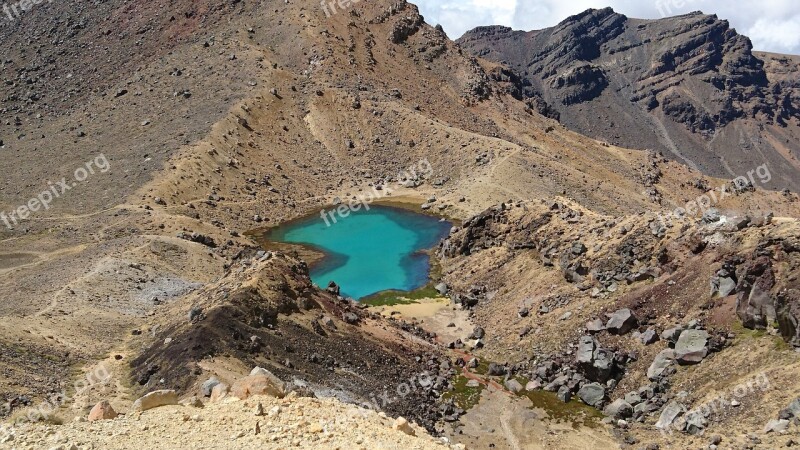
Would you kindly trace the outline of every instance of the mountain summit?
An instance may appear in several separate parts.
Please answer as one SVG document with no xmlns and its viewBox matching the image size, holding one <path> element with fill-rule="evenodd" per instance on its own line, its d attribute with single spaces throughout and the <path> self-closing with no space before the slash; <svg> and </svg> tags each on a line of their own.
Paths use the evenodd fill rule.
<svg viewBox="0 0 800 450">
<path fill-rule="evenodd" d="M 507 65 L 524 80 L 526 96 L 541 97 L 565 126 L 586 135 L 627 147 L 656 149 L 673 159 L 712 175 L 726 177 L 741 175 L 766 161 L 775 176 L 770 187 L 777 189 L 800 187 L 800 127 L 800 57 L 753 52 L 750 39 L 739 34 L 725 20 L 698 12 L 659 20 L 632 19 L 607 8 L 589 10 L 568 18 L 553 28 L 526 32 L 500 26 L 478 27 L 456 41 L 466 50 L 477 56 Z"/>
</svg>

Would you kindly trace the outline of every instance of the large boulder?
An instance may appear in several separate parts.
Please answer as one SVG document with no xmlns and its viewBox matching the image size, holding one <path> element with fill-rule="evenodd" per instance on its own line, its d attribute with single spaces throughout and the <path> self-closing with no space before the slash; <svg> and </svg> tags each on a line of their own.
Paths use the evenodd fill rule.
<svg viewBox="0 0 800 450">
<path fill-rule="evenodd" d="M 234 382 L 231 388 L 231 395 L 243 400 L 255 395 L 268 395 L 273 397 L 282 398 L 286 395 L 286 386 L 280 379 L 266 369 L 257 367 L 252 370 L 250 375 Z"/>
<path fill-rule="evenodd" d="M 630 309 L 625 308 L 608 315 L 609 319 L 606 325 L 606 329 L 611 333 L 621 335 L 627 333 L 637 326 L 638 321 Z"/>
<path fill-rule="evenodd" d="M 601 384 L 594 382 L 596 383 L 588 383 L 583 385 L 578 392 L 578 397 L 585 403 L 591 406 L 597 407 L 602 404 L 605 398 L 605 389 Z"/>
<path fill-rule="evenodd" d="M 595 319 L 586 323 L 586 328 L 589 333 L 598 333 L 605 330 L 605 324 L 599 319 Z"/>
<path fill-rule="evenodd" d="M 328 284 L 326 291 L 334 295 L 340 295 L 341 288 L 335 282 L 331 280 Z"/>
<path fill-rule="evenodd" d="M 514 393 L 518 393 L 522 391 L 523 390 L 523 386 L 516 380 L 512 378 L 506 381 L 504 385 L 505 385 L 506 389 Z"/>
<path fill-rule="evenodd" d="M 675 359 L 680 365 L 696 364 L 700 362 L 707 356 L 709 351 L 708 347 L 709 335 L 705 330 L 696 330 L 690 329 L 682 332 L 675 346 Z"/>
<path fill-rule="evenodd" d="M 721 297 L 725 297 L 734 293 L 738 284 L 735 273 L 737 264 L 741 264 L 741 259 L 737 257 L 724 262 L 722 266 L 711 279 L 711 296 L 717 294 Z"/>
<path fill-rule="evenodd" d="M 557 394 L 557 398 L 562 401 L 562 402 L 567 403 L 571 400 L 572 396 L 572 391 L 570 390 L 568 386 L 561 386 L 558 391 Z"/>
<path fill-rule="evenodd" d="M 643 401 L 634 407 L 634 418 L 638 418 L 644 415 L 648 415 L 654 413 L 660 409 L 661 409 L 662 404 L 657 401 L 651 400 L 646 400 L 648 401 Z"/>
<path fill-rule="evenodd" d="M 643 400 L 641 396 L 638 392 L 628 392 L 624 397 L 625 402 L 629 404 L 634 406 L 639 404 L 643 402 Z"/>
<path fill-rule="evenodd" d="M 580 365 L 584 365 L 592 363 L 596 346 L 596 340 L 591 336 L 582 336 L 579 340 L 576 355 L 576 362 Z"/>
<path fill-rule="evenodd" d="M 599 348 L 594 351 L 594 359 L 590 370 L 585 373 L 586 377 L 591 380 L 605 383 L 606 382 L 613 377 L 616 366 L 614 358 L 614 354 L 611 350 Z"/>
<path fill-rule="evenodd" d="M 200 390 L 202 395 L 205 397 L 210 397 L 214 386 L 218 385 L 221 382 L 215 377 L 211 377 L 203 383 Z"/>
<path fill-rule="evenodd" d="M 731 294 L 735 292 L 737 284 L 736 280 L 734 278 L 727 276 L 714 276 L 711 281 L 711 292 L 712 296 L 717 293 L 720 297 L 726 297 Z"/>
<path fill-rule="evenodd" d="M 639 335 L 639 340 L 645 345 L 650 345 L 656 342 L 659 338 L 658 334 L 654 328 L 648 328 L 645 332 Z"/>
<path fill-rule="evenodd" d="M 554 392 L 558 391 L 562 387 L 563 387 L 570 381 L 570 377 L 567 375 L 562 375 L 557 377 L 551 382 L 544 386 L 543 390 L 550 392 Z"/>
<path fill-rule="evenodd" d="M 158 390 L 149 393 L 138 399 L 134 403 L 131 410 L 140 412 L 163 406 L 174 405 L 178 405 L 178 396 L 175 390 Z"/>
<path fill-rule="evenodd" d="M 796 347 L 800 347 L 800 290 L 796 289 L 786 289 L 777 294 L 775 304 L 778 327 L 781 334 L 785 341 Z"/>
<path fill-rule="evenodd" d="M 344 312 L 342 315 L 342 319 L 345 323 L 353 325 L 358 324 L 359 320 L 359 316 L 356 314 L 352 312 Z"/>
<path fill-rule="evenodd" d="M 542 382 L 538 380 L 532 380 L 527 383 L 525 387 L 525 390 L 530 392 L 538 390 L 542 388 Z"/>
<path fill-rule="evenodd" d="M 681 326 L 674 326 L 676 327 L 669 328 L 663 331 L 660 336 L 661 340 L 665 341 L 670 344 L 675 344 L 677 341 L 680 335 L 685 328 Z"/>
<path fill-rule="evenodd" d="M 600 348 L 598 342 L 591 336 L 582 336 L 579 341 L 576 358 L 576 362 L 580 371 L 585 375 L 587 379 L 604 383 L 613 377 L 615 369 L 614 354 L 609 350 Z"/>
<path fill-rule="evenodd" d="M 411 436 L 415 436 L 416 432 L 415 431 L 406 419 L 402 417 L 398 417 L 395 421 L 393 425 L 393 429 L 404 433 Z"/>
<path fill-rule="evenodd" d="M 603 412 L 606 416 L 611 417 L 615 419 L 625 419 L 631 417 L 633 414 L 633 407 L 627 402 L 623 399 L 619 399 L 606 406 Z"/>
<path fill-rule="evenodd" d="M 794 400 L 790 403 L 788 407 L 780 411 L 779 415 L 779 419 L 785 419 L 800 418 L 800 398 Z"/>
<path fill-rule="evenodd" d="M 777 320 L 775 301 L 770 292 L 776 282 L 770 258 L 766 256 L 761 256 L 740 266 L 737 271 L 738 283 L 736 289 L 738 293 L 737 297 L 736 312 L 745 327 L 751 329 L 765 329 L 768 322 Z"/>
<path fill-rule="evenodd" d="M 800 398 L 797 398 L 790 403 L 787 409 L 792 413 L 793 417 L 800 417 Z"/>
<path fill-rule="evenodd" d="M 781 433 L 785 432 L 788 428 L 790 423 L 787 419 L 773 419 L 768 422 L 765 427 L 763 431 L 765 433 L 769 433 L 773 432 L 777 433 Z"/>
<path fill-rule="evenodd" d="M 686 411 L 686 408 L 681 404 L 675 401 L 670 401 L 664 408 L 655 426 L 660 429 L 667 429 L 674 423 L 676 419 Z"/>
<path fill-rule="evenodd" d="M 485 330 L 481 327 L 475 327 L 473 331 L 467 338 L 470 339 L 483 339 L 485 336 Z"/>
<path fill-rule="evenodd" d="M 490 363 L 487 370 L 487 375 L 492 376 L 503 376 L 508 372 L 506 367 L 503 365 L 495 363 Z"/>
<path fill-rule="evenodd" d="M 675 351 L 671 349 L 666 349 L 657 354 L 653 362 L 649 367 L 647 371 L 647 375 L 650 380 L 653 381 L 657 380 L 667 368 L 673 364 L 676 356 Z"/>
<path fill-rule="evenodd" d="M 213 403 L 218 402 L 228 396 L 230 392 L 230 386 L 225 383 L 220 383 L 215 385 L 212 389 L 209 401 Z"/>
<path fill-rule="evenodd" d="M 708 424 L 708 423 L 702 411 L 692 411 L 687 413 L 684 419 L 684 430 L 689 434 L 693 435 L 697 435 L 701 434 Z"/>
</svg>

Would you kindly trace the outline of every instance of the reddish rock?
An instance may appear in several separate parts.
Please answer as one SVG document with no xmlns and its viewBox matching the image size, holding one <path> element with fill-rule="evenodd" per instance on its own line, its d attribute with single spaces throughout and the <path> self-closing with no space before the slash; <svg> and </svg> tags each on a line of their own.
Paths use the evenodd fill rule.
<svg viewBox="0 0 800 450">
<path fill-rule="evenodd" d="M 213 403 L 218 402 L 224 398 L 229 394 L 230 390 L 230 386 L 225 383 L 218 383 L 212 388 L 210 397 L 209 401 Z"/>
<path fill-rule="evenodd" d="M 91 410 L 88 417 L 88 421 L 92 422 L 99 420 L 110 420 L 116 418 L 118 414 L 116 412 L 113 408 L 108 401 L 104 400 L 95 405 Z"/>
<path fill-rule="evenodd" d="M 395 421 L 393 425 L 393 429 L 404 433 L 408 435 L 413 436 L 416 434 L 414 430 L 406 419 L 402 417 L 398 417 Z"/>
<path fill-rule="evenodd" d="M 286 395 L 284 383 L 270 372 L 264 369 L 256 368 L 250 375 L 239 380 L 234 383 L 231 388 L 231 394 L 236 397 L 243 400 L 255 395 L 268 395 L 273 397 L 282 398 Z"/>
</svg>

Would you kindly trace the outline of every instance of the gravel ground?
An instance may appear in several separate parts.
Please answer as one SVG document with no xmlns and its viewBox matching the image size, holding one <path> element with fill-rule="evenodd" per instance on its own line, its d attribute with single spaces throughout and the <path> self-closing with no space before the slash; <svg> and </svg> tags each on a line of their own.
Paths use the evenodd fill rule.
<svg viewBox="0 0 800 450">
<path fill-rule="evenodd" d="M 436 449 L 463 448 L 463 446 L 450 446 L 430 436 L 423 428 L 411 424 L 410 429 L 414 436 L 395 428 L 395 420 L 378 413 L 342 403 L 332 399 L 315 399 L 290 396 L 282 400 L 269 397 L 253 397 L 245 401 L 229 399 L 200 408 L 188 406 L 166 406 L 144 412 L 120 416 L 112 420 L 89 422 L 82 418 L 64 425 L 24 424 L 15 430 L 13 437 L 0 445 L 4 449 L 131 449 L 136 448 L 187 449 L 284 449 L 289 448 L 312 449 Z M 258 415 L 258 403 L 262 405 L 263 415 Z M 256 433 L 257 424 L 261 432 Z"/>
</svg>

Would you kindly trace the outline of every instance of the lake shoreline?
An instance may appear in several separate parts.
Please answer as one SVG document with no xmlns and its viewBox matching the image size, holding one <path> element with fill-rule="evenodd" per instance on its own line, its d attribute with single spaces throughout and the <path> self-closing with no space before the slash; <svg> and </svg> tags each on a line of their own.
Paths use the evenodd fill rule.
<svg viewBox="0 0 800 450">
<path fill-rule="evenodd" d="M 343 291 L 354 289 L 359 300 L 365 300 L 387 292 L 398 295 L 409 294 L 421 289 L 431 290 L 432 286 L 433 267 L 438 265 L 433 250 L 448 233 L 453 224 L 442 216 L 421 211 L 417 199 L 407 197 L 373 202 L 370 208 L 351 213 L 348 218 L 360 217 L 359 222 L 351 222 L 350 227 L 337 229 L 333 234 L 325 234 L 334 247 L 319 243 L 324 240 L 322 230 L 330 229 L 333 225 L 326 223 L 327 228 L 321 228 L 323 220 L 319 212 L 327 208 L 315 208 L 316 212 L 308 213 L 275 226 L 258 229 L 247 233 L 265 250 L 292 253 L 308 263 L 311 276 L 321 288 L 328 284 L 320 278 L 337 272 L 347 287 L 343 287 Z M 361 233 L 365 232 L 364 224 L 358 223 L 366 220 L 382 220 L 387 221 L 376 235 L 348 235 L 354 227 Z M 387 256 L 401 257 L 396 267 L 386 267 L 390 262 L 375 254 L 374 246 L 389 245 Z M 394 279 L 389 288 L 362 295 L 357 291 L 390 279 Z M 360 269 L 368 274 L 362 277 L 359 272 L 347 272 L 360 264 L 366 264 L 365 257 L 378 258 L 375 265 Z M 360 260 L 356 260 L 356 254 L 347 254 L 365 245 L 365 239 L 374 243 L 369 253 L 359 256 Z M 409 252 L 403 253 L 402 241 L 411 237 Z M 394 239 L 386 235 L 397 229 L 404 238 Z M 295 237 L 287 239 L 288 234 L 306 234 L 301 238 Z M 344 242 L 352 238 L 357 239 L 352 247 Z M 413 286 L 409 290 L 396 288 L 406 284 Z M 333 277 L 333 281 L 342 286 L 342 282 Z M 402 271 L 399 275 L 395 270 Z M 423 280 L 422 269 L 425 273 Z"/>
</svg>

